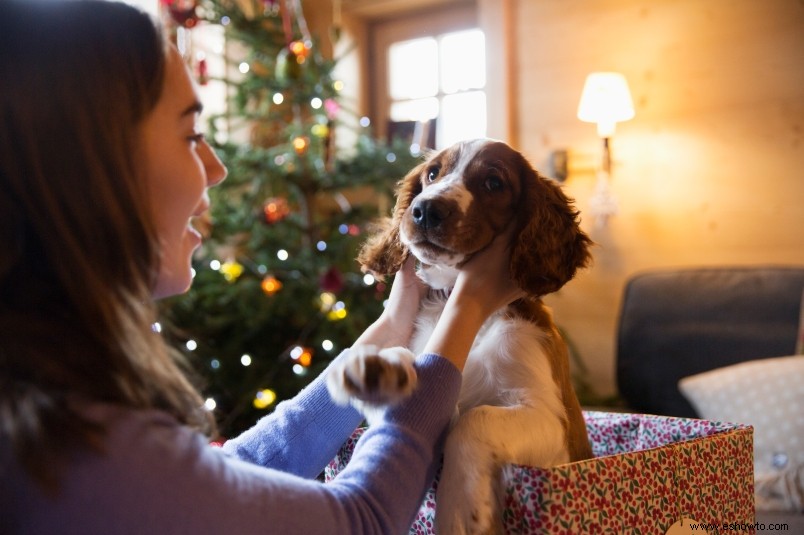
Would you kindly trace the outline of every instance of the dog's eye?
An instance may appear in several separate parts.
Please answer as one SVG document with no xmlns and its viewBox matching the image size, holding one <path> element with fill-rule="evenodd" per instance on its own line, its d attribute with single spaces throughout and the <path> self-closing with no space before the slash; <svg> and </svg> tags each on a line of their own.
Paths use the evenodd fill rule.
<svg viewBox="0 0 804 535">
<path fill-rule="evenodd" d="M 491 192 L 498 191 L 503 188 L 503 181 L 501 177 L 497 175 L 491 175 L 486 178 L 484 185 L 487 190 Z"/>
<path fill-rule="evenodd" d="M 427 178 L 428 182 L 432 182 L 437 178 L 440 171 L 440 166 L 433 166 L 428 169 L 428 171 Z"/>
</svg>

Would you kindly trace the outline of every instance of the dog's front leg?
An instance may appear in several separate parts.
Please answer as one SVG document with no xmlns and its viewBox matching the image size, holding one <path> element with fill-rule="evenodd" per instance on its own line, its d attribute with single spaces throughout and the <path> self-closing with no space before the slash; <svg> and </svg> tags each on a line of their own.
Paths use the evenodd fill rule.
<svg viewBox="0 0 804 535">
<path fill-rule="evenodd" d="M 437 493 L 436 508 L 437 532 L 441 535 L 481 535 L 502 533 L 502 487 L 501 472 L 503 465 L 513 463 L 534 466 L 549 466 L 568 461 L 564 427 L 560 419 L 548 411 L 521 406 L 508 407 L 478 406 L 461 415 L 447 439 L 444 457 L 444 465 Z"/>
</svg>

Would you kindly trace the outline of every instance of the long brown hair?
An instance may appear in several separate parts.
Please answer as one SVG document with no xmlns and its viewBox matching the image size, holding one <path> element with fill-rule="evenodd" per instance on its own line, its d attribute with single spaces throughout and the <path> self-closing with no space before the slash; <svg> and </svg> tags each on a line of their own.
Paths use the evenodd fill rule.
<svg viewBox="0 0 804 535">
<path fill-rule="evenodd" d="M 147 15 L 124 4 L 91 0 L 48 2 L 26 0 L 5 2 L 0 20 L 0 320 L 0 439 L 11 446 L 21 464 L 44 488 L 56 489 L 59 462 L 72 447 L 99 446 L 104 429 L 85 418 L 77 408 L 82 400 L 96 400 L 138 408 L 158 408 L 169 412 L 183 423 L 203 428 L 210 420 L 201 399 L 180 368 L 175 355 L 152 329 L 156 314 L 151 295 L 159 257 L 140 155 L 140 124 L 161 97 L 168 48 L 157 24 Z"/>
</svg>

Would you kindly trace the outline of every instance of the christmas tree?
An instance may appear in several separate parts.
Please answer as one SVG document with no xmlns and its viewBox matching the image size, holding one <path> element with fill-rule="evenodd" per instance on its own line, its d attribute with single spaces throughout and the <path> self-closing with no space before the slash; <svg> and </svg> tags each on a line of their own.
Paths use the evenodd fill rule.
<svg viewBox="0 0 804 535">
<path fill-rule="evenodd" d="M 200 6 L 180 0 L 162 0 L 180 31 L 201 24 L 219 24 L 225 26 L 227 61 L 237 73 L 237 80 L 229 80 L 231 98 L 228 115 L 211 117 L 208 134 L 230 172 L 226 181 L 210 191 L 212 205 L 206 240 L 194 258 L 195 278 L 190 292 L 162 302 L 160 327 L 164 336 L 187 355 L 203 380 L 208 409 L 215 411 L 223 437 L 232 436 L 251 426 L 280 401 L 293 396 L 345 348 L 380 314 L 388 286 L 361 273 L 354 257 L 381 205 L 390 206 L 393 186 L 416 162 L 418 156 L 402 143 L 390 147 L 372 138 L 367 119 L 356 120 L 341 101 L 341 82 L 333 75 L 337 60 L 322 55 L 319 39 L 308 32 L 300 1 L 238 0 L 208 0 Z M 356 130 L 354 147 L 335 147 L 334 134 L 350 126 Z M 248 141 L 236 143 L 228 132 L 238 127 L 248 129 Z"/>
</svg>

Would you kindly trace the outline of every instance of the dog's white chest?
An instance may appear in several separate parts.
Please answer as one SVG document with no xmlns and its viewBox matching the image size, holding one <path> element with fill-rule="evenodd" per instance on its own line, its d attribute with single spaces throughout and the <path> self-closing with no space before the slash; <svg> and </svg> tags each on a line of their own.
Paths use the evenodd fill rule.
<svg viewBox="0 0 804 535">
<path fill-rule="evenodd" d="M 553 399 L 557 394 L 550 365 L 543 353 L 542 343 L 545 333 L 533 324 L 524 320 L 512 319 L 499 310 L 489 318 L 481 328 L 470 351 L 463 373 L 463 382 L 458 407 L 461 413 L 478 405 L 509 406 L 534 403 L 534 392 Z M 415 354 L 420 354 L 433 331 L 443 309 L 447 296 L 434 291 L 422 304 L 410 349 Z"/>
</svg>

